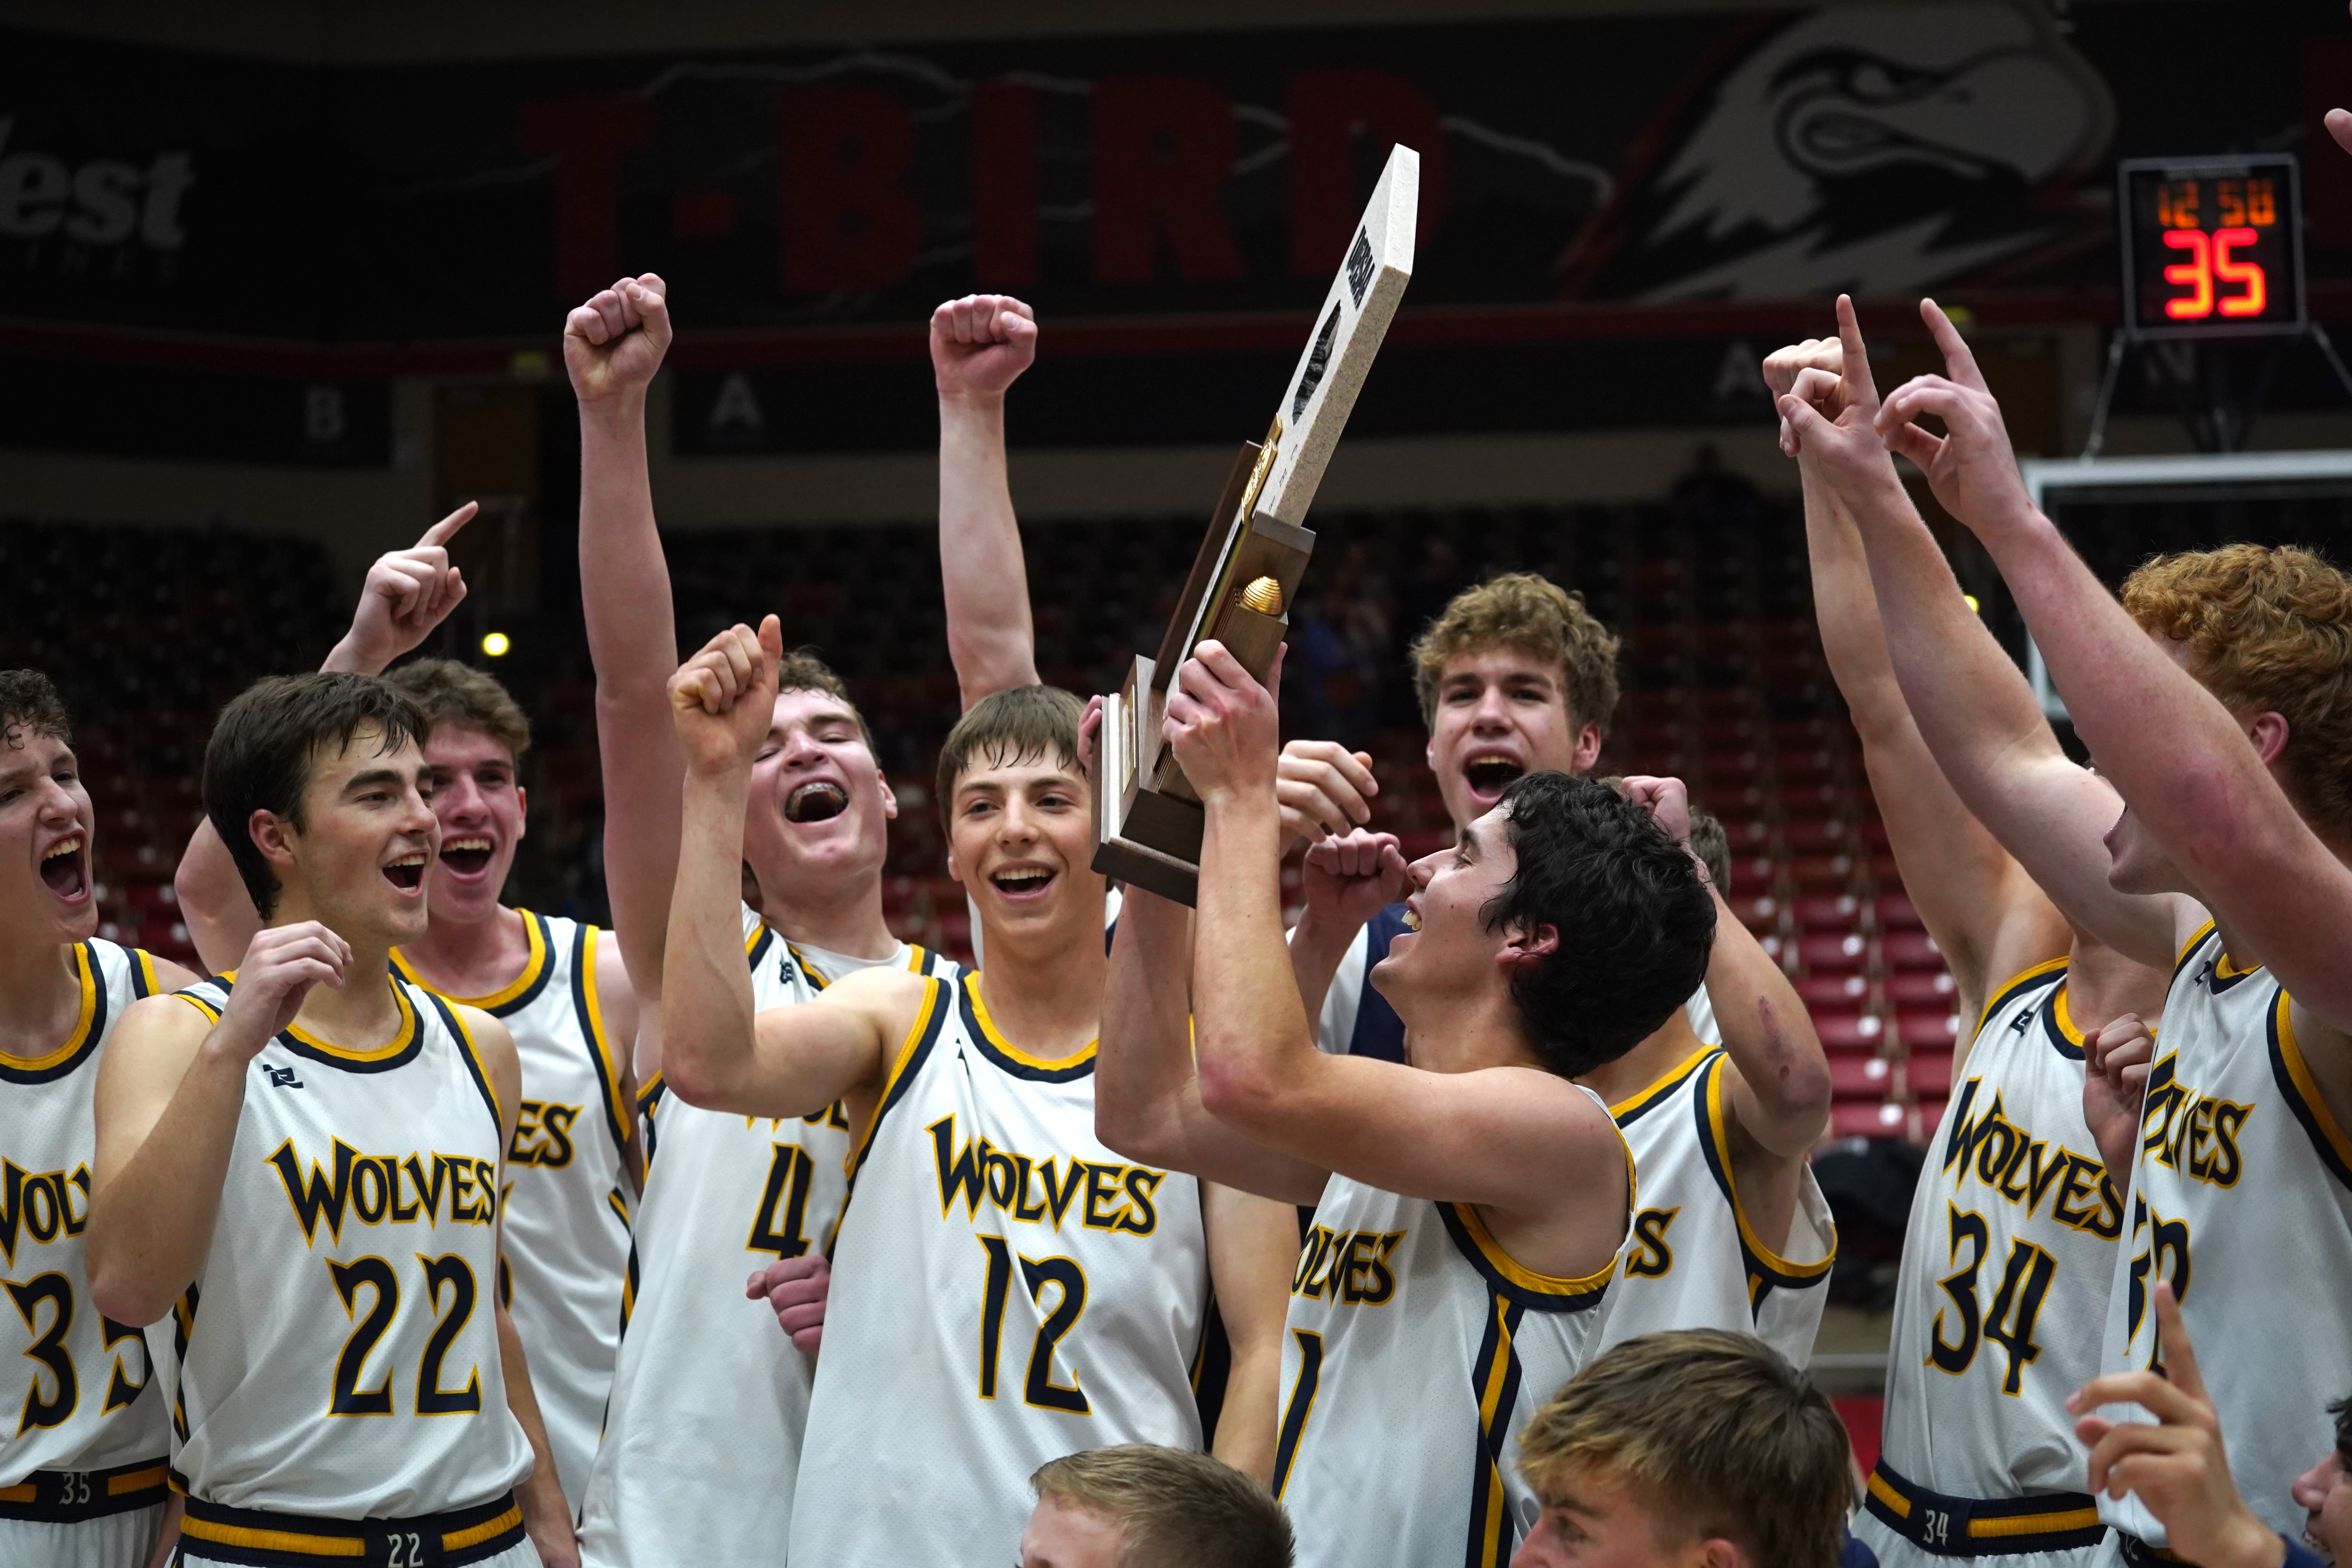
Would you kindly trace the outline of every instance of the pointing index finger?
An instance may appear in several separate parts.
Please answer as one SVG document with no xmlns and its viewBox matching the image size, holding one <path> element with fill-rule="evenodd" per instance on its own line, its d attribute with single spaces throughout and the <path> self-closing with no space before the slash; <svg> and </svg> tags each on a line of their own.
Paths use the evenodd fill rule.
<svg viewBox="0 0 2352 1568">
<path fill-rule="evenodd" d="M 2174 1387 L 2191 1399 L 2203 1403 L 2208 1400 L 2192 1346 L 2169 1280 L 2158 1280 L 2153 1292 L 2159 1346 L 2164 1358 L 2166 1375 Z"/>
<path fill-rule="evenodd" d="M 1973 390 L 1985 391 L 1989 389 L 1976 361 L 1961 335 L 1940 307 L 1931 299 L 1922 298 L 1920 312 L 1946 362 L 1948 379 Z"/>
<path fill-rule="evenodd" d="M 419 541 L 419 548 L 442 545 L 476 515 L 478 510 L 478 502 L 469 500 L 432 526 Z"/>
<path fill-rule="evenodd" d="M 1878 398 L 1853 301 L 1849 295 L 1841 294 L 1836 302 L 1836 313 L 1842 347 L 1842 375 L 1857 405 L 1874 412 Z"/>
</svg>

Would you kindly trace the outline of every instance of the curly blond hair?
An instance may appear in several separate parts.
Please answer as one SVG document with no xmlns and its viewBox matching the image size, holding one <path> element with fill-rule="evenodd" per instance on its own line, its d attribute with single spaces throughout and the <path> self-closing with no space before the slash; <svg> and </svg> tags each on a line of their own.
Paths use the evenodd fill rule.
<svg viewBox="0 0 2352 1568">
<path fill-rule="evenodd" d="M 1581 593 L 1564 590 L 1537 573 L 1502 574 L 1457 595 L 1412 645 L 1410 655 L 1424 724 L 1433 724 L 1444 668 L 1454 658 L 1503 647 L 1562 668 L 1571 721 L 1598 724 L 1605 737 L 1620 694 L 1616 665 L 1621 642 L 1586 607 Z"/>
<path fill-rule="evenodd" d="M 2324 832 L 2352 832 L 2352 578 L 2319 555 L 2301 547 L 2237 544 L 2151 559 L 2133 573 L 2121 590 L 2123 605 L 2143 629 L 2188 646 L 2189 671 L 2240 719 L 2273 710 L 2287 720 L 2288 736 L 2281 759 L 2287 792 L 2305 819 Z"/>
</svg>

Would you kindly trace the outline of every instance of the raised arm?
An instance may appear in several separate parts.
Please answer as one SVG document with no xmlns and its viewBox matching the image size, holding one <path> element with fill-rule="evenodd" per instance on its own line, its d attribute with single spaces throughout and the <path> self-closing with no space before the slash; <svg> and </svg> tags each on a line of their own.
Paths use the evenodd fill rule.
<svg viewBox="0 0 2352 1568">
<path fill-rule="evenodd" d="M 1860 527 L 1892 663 L 1918 731 L 1954 793 L 2063 911 L 2126 956 L 2168 968 L 2175 956 L 2172 900 L 2120 893 L 2110 886 L 2105 837 L 2121 808 L 2113 789 L 2064 756 L 2022 674 L 1965 602 L 1945 556 L 1885 463 L 1867 450 L 1855 426 L 1832 423 L 1793 394 L 1779 405 L 1802 449 L 1817 452 L 1816 475 L 1832 489 Z M 2001 460 L 2015 468 L 2004 444 Z"/>
<path fill-rule="evenodd" d="M 1209 1114 L 1202 1102 L 1191 1032 L 1192 914 L 1183 907 L 1138 888 L 1128 889 L 1113 941 L 1095 1071 L 1097 1134 L 1106 1145 L 1135 1161 L 1179 1169 L 1244 1191 L 1299 1205 L 1318 1202 L 1328 1180 L 1328 1171 L 1267 1148 Z"/>
<path fill-rule="evenodd" d="M 1799 461 L 1816 613 L 1826 659 L 1863 743 L 1865 770 L 1906 887 L 1953 975 L 1962 1016 L 1974 1019 L 1992 987 L 2031 965 L 2066 953 L 2071 935 L 2056 908 L 1957 796 L 1918 731 L 1895 672 L 1860 532 L 1838 489 L 1822 472 L 1826 447 L 1850 447 L 1857 470 L 1874 463 L 1892 479 L 1892 462 L 1878 447 L 1874 423 L 1879 403 L 1851 300 L 1839 297 L 1840 338 L 1802 343 L 1766 360 L 1767 383 L 1813 405 L 1835 428 L 1806 447 L 1784 419 L 1782 444 Z"/>
<path fill-rule="evenodd" d="M 1034 360 L 1038 331 L 1030 307 L 1006 295 L 974 295 L 940 305 L 930 320 L 929 343 L 940 407 L 940 544 L 949 648 L 965 710 L 992 692 L 1037 682 L 1034 630 L 1022 543 L 1008 486 L 1003 404 L 1008 388 Z"/>
<path fill-rule="evenodd" d="M 670 908 L 661 1012 L 664 1075 L 671 1089 L 690 1105 L 751 1116 L 790 1117 L 810 1115 L 847 1096 L 855 1111 L 880 1082 L 892 1001 L 899 987 L 922 987 L 919 978 L 888 968 L 853 974 L 808 1003 L 755 1015 L 739 914 L 742 827 L 751 765 L 770 730 L 782 649 L 778 621 L 770 615 L 756 635 L 741 625 L 721 634 L 677 671 L 668 690 L 687 766 L 677 888 Z"/>
<path fill-rule="evenodd" d="M 1213 639 L 1180 669 L 1167 720 L 1169 736 L 1206 810 L 1194 957 L 1198 1068 L 1203 1103 L 1212 1114 L 1259 1142 L 1328 1170 L 1402 1195 L 1479 1204 L 1528 1217 L 1554 1213 L 1563 1192 L 1623 1191 L 1622 1144 L 1607 1115 L 1570 1083 L 1528 1067 L 1443 1073 L 1317 1050 L 1283 942 L 1277 873 L 1283 834 L 1276 794 L 1276 715 L 1273 695 Z"/>
<path fill-rule="evenodd" d="M 323 661 L 321 670 L 376 674 L 423 642 L 467 595 L 461 570 L 450 563 L 446 542 L 478 512 L 478 503 L 468 501 L 429 528 L 415 546 L 381 555 L 369 570 L 351 626 Z M 208 820 L 199 824 L 174 874 L 174 893 L 202 963 L 215 974 L 234 966 L 262 925 L 226 847 Z"/>
<path fill-rule="evenodd" d="M 605 872 L 608 899 L 628 972 L 649 1015 L 659 998 L 669 902 L 679 843 L 679 781 L 684 763 L 668 715 L 667 683 L 678 662 L 672 595 L 650 494 L 645 424 L 647 390 L 672 337 L 663 279 L 648 274 L 621 280 L 569 314 L 563 335 L 565 360 L 580 411 L 582 448 L 579 556 L 586 633 L 597 680 L 596 710 L 605 819 Z M 640 1053 L 640 1069 L 651 1074 L 651 1053 Z"/>
</svg>

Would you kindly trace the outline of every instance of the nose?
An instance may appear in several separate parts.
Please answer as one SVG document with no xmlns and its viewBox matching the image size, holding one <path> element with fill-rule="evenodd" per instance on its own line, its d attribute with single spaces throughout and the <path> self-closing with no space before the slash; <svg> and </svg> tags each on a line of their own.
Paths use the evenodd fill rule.
<svg viewBox="0 0 2352 1568">
<path fill-rule="evenodd" d="M 69 824 L 79 816 L 77 805 L 71 791 L 53 778 L 44 777 L 39 781 L 40 799 L 38 816 L 43 824 L 54 826 L 62 826 Z"/>
<path fill-rule="evenodd" d="M 1024 795 L 1015 792 L 1010 795 L 999 817 L 997 833 L 1000 842 L 1024 844 L 1034 841 L 1038 835 L 1037 823 L 1032 807 Z"/>
<path fill-rule="evenodd" d="M 2333 1480 L 2341 1470 L 2342 1461 L 2337 1454 L 2331 1452 L 2294 1480 L 2290 1488 L 2292 1499 L 2309 1512 L 2316 1513 L 2324 1507 Z"/>
<path fill-rule="evenodd" d="M 436 781 L 431 798 L 436 816 L 450 824 L 468 823 L 487 815 L 485 796 L 471 775 L 460 774 L 443 782 Z"/>
<path fill-rule="evenodd" d="M 795 729 L 786 734 L 779 754 L 783 764 L 789 767 L 805 767 L 822 758 L 825 754 L 805 731 Z"/>
<path fill-rule="evenodd" d="M 1432 881 L 1442 859 L 1450 851 L 1439 850 L 1412 862 L 1408 868 L 1408 878 L 1413 891 L 1425 890 Z"/>
<path fill-rule="evenodd" d="M 1473 710 L 1472 719 L 1474 730 L 1483 733 L 1509 729 L 1508 707 L 1506 696 L 1499 687 L 1490 686 L 1483 689 Z"/>
</svg>

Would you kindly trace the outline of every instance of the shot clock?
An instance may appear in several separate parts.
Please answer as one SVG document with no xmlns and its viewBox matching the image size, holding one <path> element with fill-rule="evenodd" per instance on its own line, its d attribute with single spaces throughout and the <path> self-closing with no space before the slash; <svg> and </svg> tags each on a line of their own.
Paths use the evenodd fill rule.
<svg viewBox="0 0 2352 1568">
<path fill-rule="evenodd" d="M 2291 154 L 2251 154 L 2231 158 L 2127 160 L 2118 165 L 2126 330 L 2134 339 L 2153 339 L 2300 334 L 2306 329 L 2297 162 Z"/>
</svg>

